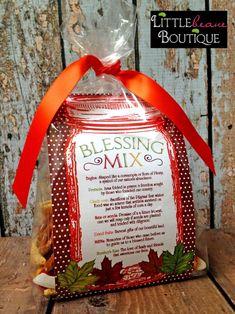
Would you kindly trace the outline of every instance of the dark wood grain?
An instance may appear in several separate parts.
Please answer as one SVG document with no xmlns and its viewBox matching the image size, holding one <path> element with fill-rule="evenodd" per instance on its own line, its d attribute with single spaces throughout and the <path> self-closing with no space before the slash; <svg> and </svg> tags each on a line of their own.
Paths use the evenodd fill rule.
<svg viewBox="0 0 235 314">
<path fill-rule="evenodd" d="M 158 313 L 162 314 L 179 313 L 203 313 L 207 314 L 222 313 L 233 313 L 232 309 L 211 279 L 207 277 L 196 279 L 178 283 L 138 289 L 83 298 L 68 302 L 56 302 L 51 310 L 53 314 L 76 313 L 88 314 L 127 313 L 133 314 L 138 313 Z M 29 274 L 30 273 L 29 262 L 30 238 L 0 238 L 0 313 L 41 313 L 51 313 L 48 310 L 48 300 L 41 295 L 41 291 L 33 288 Z M 230 232 L 213 231 L 209 234 L 211 270 L 221 288 L 234 300 L 234 256 L 234 233 Z M 216 255 L 220 256 L 219 260 Z"/>
<path fill-rule="evenodd" d="M 208 277 L 177 283 L 133 290 L 91 297 L 68 302 L 55 303 L 52 313 L 57 314 L 69 313 L 72 314 L 80 313 L 87 314 L 108 314 L 106 313 L 134 314 L 138 313 L 145 314 L 150 314 L 155 313 L 159 314 L 192 313 L 203 313 L 207 314 L 214 313 L 234 313 L 230 307 L 212 282 Z"/>
<path fill-rule="evenodd" d="M 225 230 L 210 230 L 207 237 L 208 239 L 208 247 L 209 255 L 210 271 L 216 281 L 226 294 L 234 305 L 235 307 L 235 229 L 231 229 L 227 231 Z"/>
<path fill-rule="evenodd" d="M 42 297 L 41 292 L 37 295 L 36 291 L 32 285 L 30 277 L 29 255 L 30 249 L 30 239 L 23 237 L 19 238 L 1 238 L 0 241 L 0 313 L 9 314 L 22 313 L 26 314 L 36 313 L 40 314 L 46 312 L 48 301 L 47 299 Z"/>
</svg>

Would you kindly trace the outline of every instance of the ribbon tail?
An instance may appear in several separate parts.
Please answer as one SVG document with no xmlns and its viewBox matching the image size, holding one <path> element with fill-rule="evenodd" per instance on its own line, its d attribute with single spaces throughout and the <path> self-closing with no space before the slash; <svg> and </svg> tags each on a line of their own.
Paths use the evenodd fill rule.
<svg viewBox="0 0 235 314">
<path fill-rule="evenodd" d="M 12 188 L 17 197 L 24 208 L 26 207 L 29 189 L 35 165 L 42 143 L 48 128 L 53 118 L 63 102 L 73 89 L 77 83 L 88 70 L 92 60 L 91 56 L 86 56 L 68 66 L 58 77 L 51 86 L 42 100 L 38 108 L 31 124 L 21 156 Z"/>
<path fill-rule="evenodd" d="M 178 128 L 189 142 L 194 149 L 201 158 L 215 175 L 215 169 L 211 151 L 207 143 L 202 139 L 183 110 L 171 96 L 158 84 L 154 80 L 143 74 L 132 70 L 128 70 L 126 71 L 121 71 L 118 75 L 114 76 L 121 81 L 127 89 L 131 92 L 156 108 L 173 122 Z"/>
</svg>

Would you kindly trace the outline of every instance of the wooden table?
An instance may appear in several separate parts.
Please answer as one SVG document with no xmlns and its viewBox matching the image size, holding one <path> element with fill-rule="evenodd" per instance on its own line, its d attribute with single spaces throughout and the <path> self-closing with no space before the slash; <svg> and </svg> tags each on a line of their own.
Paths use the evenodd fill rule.
<svg viewBox="0 0 235 314">
<path fill-rule="evenodd" d="M 141 314 L 152 313 L 163 314 L 174 313 L 203 313 L 208 314 L 229 313 L 233 313 L 235 308 L 235 232 L 231 231 L 225 231 L 211 230 L 207 235 L 209 246 L 210 271 L 206 277 L 196 279 L 177 283 L 113 293 L 90 297 L 85 297 L 74 301 L 66 302 L 59 302 L 55 303 L 42 297 L 41 294 L 34 294 L 29 276 L 29 258 L 30 238 L 0 238 L 0 313 L 8 314 L 21 313 L 46 313 L 61 314 L 66 313 L 73 314 L 77 313 L 86 314 L 128 313 L 133 314 L 137 313 Z"/>
</svg>

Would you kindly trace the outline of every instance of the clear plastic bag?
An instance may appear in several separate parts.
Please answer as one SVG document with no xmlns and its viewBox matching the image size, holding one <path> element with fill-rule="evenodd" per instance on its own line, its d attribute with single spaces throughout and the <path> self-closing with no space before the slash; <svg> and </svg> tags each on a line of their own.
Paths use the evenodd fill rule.
<svg viewBox="0 0 235 314">
<path fill-rule="evenodd" d="M 191 180 L 186 150 L 182 134 L 172 122 L 155 109 L 128 91 L 112 76 L 104 74 L 97 77 L 92 75 L 77 85 L 76 89 L 64 102 L 50 126 L 39 160 L 39 174 L 31 256 L 33 280 L 35 284 L 41 287 L 45 296 L 53 296 L 57 298 L 72 298 L 87 294 L 175 281 L 199 275 L 206 271 L 206 259 L 204 246 L 195 242 L 196 228 Z M 135 15 L 134 8 L 124 1 L 120 1 L 113 12 L 112 25 L 102 22 L 91 20 L 89 26 L 71 38 L 84 54 L 93 54 L 100 58 L 103 63 L 109 65 L 130 54 L 134 47 Z M 64 33 L 69 36 L 69 27 Z"/>
</svg>

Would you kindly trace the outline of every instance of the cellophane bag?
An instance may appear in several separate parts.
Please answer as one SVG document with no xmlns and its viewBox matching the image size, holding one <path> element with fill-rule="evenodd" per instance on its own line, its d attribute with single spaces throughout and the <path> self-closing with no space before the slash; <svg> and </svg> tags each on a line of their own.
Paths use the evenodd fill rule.
<svg viewBox="0 0 235 314">
<path fill-rule="evenodd" d="M 176 281 L 203 274 L 206 270 L 206 248 L 196 238 L 197 231 L 191 179 L 185 143 L 182 134 L 173 123 L 160 112 L 125 89 L 120 82 L 110 75 L 104 74 L 96 77 L 91 72 L 87 79 L 78 84 L 72 94 L 67 97 L 51 123 L 40 154 L 38 172 L 37 202 L 35 209 L 31 256 L 33 282 L 45 296 L 52 296 L 58 299 L 66 299 L 95 293 Z M 134 48 L 135 18 L 134 8 L 121 0 L 109 14 L 109 20 L 90 20 L 87 26 L 78 34 L 70 34 L 69 28 L 64 32 L 83 54 L 94 54 L 106 65 L 114 64 L 120 59 L 128 56 Z"/>
</svg>

